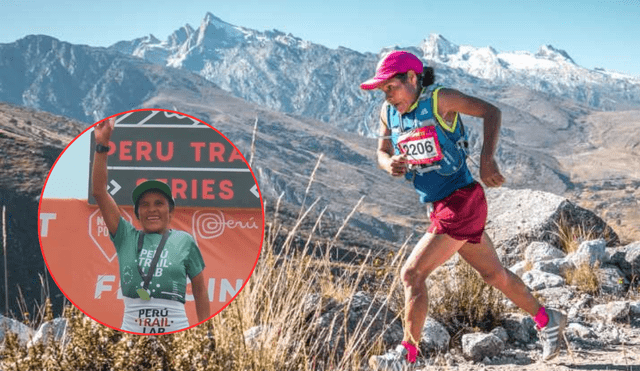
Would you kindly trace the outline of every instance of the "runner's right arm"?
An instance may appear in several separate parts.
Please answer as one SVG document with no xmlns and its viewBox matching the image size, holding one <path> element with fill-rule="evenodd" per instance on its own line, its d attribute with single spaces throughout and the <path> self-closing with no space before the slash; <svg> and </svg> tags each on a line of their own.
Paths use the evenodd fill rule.
<svg viewBox="0 0 640 371">
<path fill-rule="evenodd" d="M 121 215 L 120 211 L 115 201 L 107 190 L 108 174 L 107 165 L 108 153 L 101 153 L 95 152 L 92 173 L 92 194 L 96 201 L 100 209 L 106 225 L 109 231 L 112 236 L 116 234 Z M 97 124 L 94 129 L 94 134 L 96 139 L 96 143 L 101 145 L 108 146 L 109 142 L 115 123 L 115 118 L 111 118 L 107 121 L 103 121 Z"/>
<path fill-rule="evenodd" d="M 380 125 L 377 155 L 378 166 L 393 176 L 401 176 L 405 174 L 407 170 L 406 163 L 406 155 L 394 155 L 394 152 L 392 142 L 390 138 L 391 132 L 386 122 L 386 118 L 387 102 L 382 107 L 380 114 Z"/>
</svg>

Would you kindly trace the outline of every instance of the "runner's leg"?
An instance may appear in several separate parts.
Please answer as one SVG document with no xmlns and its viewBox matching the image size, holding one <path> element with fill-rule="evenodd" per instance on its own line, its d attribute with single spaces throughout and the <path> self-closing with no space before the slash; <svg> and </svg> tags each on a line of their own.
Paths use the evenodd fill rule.
<svg viewBox="0 0 640 371">
<path fill-rule="evenodd" d="M 438 234 L 426 233 L 420 240 L 403 266 L 401 273 L 405 294 L 405 319 L 404 340 L 416 345 L 420 340 L 421 332 L 425 322 L 428 311 L 428 294 L 425 280 L 436 268 L 445 262 L 464 245 L 465 241 L 457 240 L 445 234 Z"/>
<path fill-rule="evenodd" d="M 476 270 L 480 273 L 484 281 L 500 290 L 513 302 L 519 307 L 527 312 L 532 316 L 536 315 L 541 306 L 520 278 L 515 274 L 502 266 L 491 240 L 485 231 L 479 244 L 466 243 L 460 248 L 458 252 L 462 257 L 466 261 Z"/>
</svg>

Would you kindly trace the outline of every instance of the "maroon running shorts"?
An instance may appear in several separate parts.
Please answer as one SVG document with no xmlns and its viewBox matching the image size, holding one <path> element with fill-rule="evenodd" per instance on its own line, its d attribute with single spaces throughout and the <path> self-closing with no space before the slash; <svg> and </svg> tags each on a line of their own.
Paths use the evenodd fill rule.
<svg viewBox="0 0 640 371">
<path fill-rule="evenodd" d="M 433 210 L 430 216 L 431 223 L 427 232 L 439 234 L 446 234 L 457 240 L 465 240 L 471 243 L 480 243 L 485 226 L 487 215 L 487 204 L 482 186 L 479 183 L 475 182 L 455 191 L 452 194 L 441 200 L 433 202 Z"/>
</svg>

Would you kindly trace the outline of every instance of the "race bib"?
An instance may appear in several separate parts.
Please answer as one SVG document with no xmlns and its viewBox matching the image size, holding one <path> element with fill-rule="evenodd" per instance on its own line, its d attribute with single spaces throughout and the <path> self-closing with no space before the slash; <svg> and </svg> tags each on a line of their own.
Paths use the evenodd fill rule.
<svg viewBox="0 0 640 371">
<path fill-rule="evenodd" d="M 407 155 L 408 163 L 412 165 L 425 165 L 440 161 L 443 157 L 442 151 L 439 144 L 436 129 L 434 126 L 425 126 L 399 136 L 398 145 L 400 152 Z"/>
<path fill-rule="evenodd" d="M 179 330 L 190 327 L 185 311 L 184 304 L 178 301 L 159 299 L 151 297 L 149 300 L 124 297 L 125 309 L 121 329 L 127 331 L 144 334 L 165 333 Z"/>
</svg>

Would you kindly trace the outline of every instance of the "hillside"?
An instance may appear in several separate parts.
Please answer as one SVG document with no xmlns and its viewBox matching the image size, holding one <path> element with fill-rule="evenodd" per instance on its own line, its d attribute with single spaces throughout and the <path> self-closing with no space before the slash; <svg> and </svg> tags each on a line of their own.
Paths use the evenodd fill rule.
<svg viewBox="0 0 640 371">
<path fill-rule="evenodd" d="M 39 245 L 38 232 L 38 204 L 42 188 L 51 167 L 65 146 L 69 142 L 84 129 L 85 125 L 75 120 L 41 111 L 0 103 L 0 201 L 7 209 L 7 254 L 10 308 L 17 316 L 20 312 L 18 308 L 19 289 L 23 295 L 28 309 L 32 314 L 36 303 L 42 303 L 41 283 L 46 281 L 57 310 L 62 306 L 62 295 L 53 281 L 47 275 Z M 0 281 L 4 298 L 4 274 L 1 274 Z"/>
<path fill-rule="evenodd" d="M 350 224 L 361 229 L 365 240 L 398 243 L 425 228 L 426 216 L 409 183 L 388 176 L 375 165 L 377 115 L 382 96 L 361 91 L 357 85 L 372 74 L 380 54 L 363 54 L 344 48 L 330 49 L 278 31 L 261 32 L 228 24 L 208 13 L 198 28 L 185 25 L 164 41 L 151 36 L 117 43 L 109 48 L 74 45 L 45 35 L 29 36 L 8 44 L 0 44 L 0 100 L 17 106 L 2 104 L 0 114 L 1 167 L 0 188 L 3 200 L 11 206 L 13 228 L 27 237 L 16 244 L 32 249 L 24 254 L 23 279 L 32 279 L 42 268 L 35 234 L 37 199 L 49 168 L 66 143 L 77 133 L 98 119 L 135 108 L 150 107 L 173 109 L 198 117 L 219 129 L 249 158 L 253 131 L 257 119 L 256 151 L 253 166 L 266 202 L 273 203 L 280 197 L 295 208 L 318 201 L 314 209 L 338 223 L 363 199 Z M 436 68 L 437 81 L 496 104 L 503 112 L 500 147 L 497 156 L 509 188 L 542 190 L 565 196 L 583 206 L 595 210 L 627 241 L 640 239 L 640 217 L 637 212 L 640 180 L 637 111 L 640 107 L 640 83 L 637 78 L 596 70 L 589 70 L 575 64 L 567 52 L 545 45 L 535 54 L 454 45 L 439 35 L 430 35 L 420 46 L 407 47 Z M 471 137 L 471 157 L 477 161 L 481 146 L 481 122 L 463 116 Z M 321 159 L 308 194 L 306 188 L 320 155 Z M 24 222 L 19 222 L 18 213 L 25 213 Z"/>
</svg>

